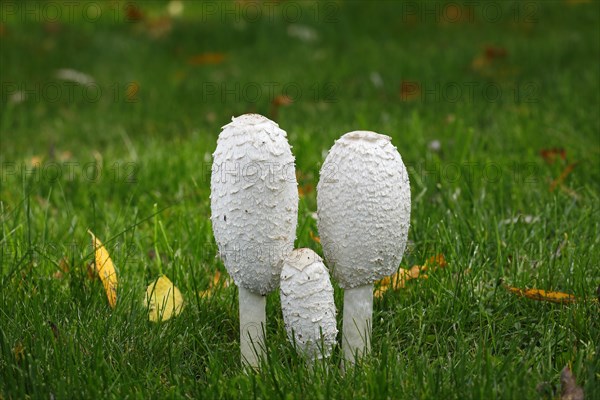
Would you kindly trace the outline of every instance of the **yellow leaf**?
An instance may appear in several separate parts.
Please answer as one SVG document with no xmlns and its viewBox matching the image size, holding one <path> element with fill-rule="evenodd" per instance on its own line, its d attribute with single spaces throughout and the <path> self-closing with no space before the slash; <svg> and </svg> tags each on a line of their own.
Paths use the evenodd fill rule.
<svg viewBox="0 0 600 400">
<path fill-rule="evenodd" d="M 525 297 L 534 300 L 540 301 L 544 301 L 563 304 L 566 303 L 572 303 L 577 300 L 575 296 L 567 293 L 559 292 L 547 291 L 539 289 L 522 289 L 514 287 L 505 286 L 507 290 L 521 297 Z"/>
<path fill-rule="evenodd" d="M 443 254 L 440 254 L 430 257 L 423 266 L 415 265 L 409 269 L 399 268 L 398 272 L 388 277 L 386 277 L 376 282 L 376 289 L 374 293 L 374 297 L 381 298 L 387 290 L 396 290 L 404 288 L 407 281 L 420 278 L 423 279 L 427 279 L 428 275 L 422 273 L 430 269 L 434 270 L 438 268 L 443 268 L 447 266 L 447 263 Z"/>
<path fill-rule="evenodd" d="M 149 316 L 149 320 L 153 322 L 161 321 L 165 321 L 179 314 L 184 309 L 184 301 L 179 289 L 165 276 L 163 275 L 147 287 L 144 303 L 145 307 L 148 308 Z"/>
<path fill-rule="evenodd" d="M 108 300 L 110 307 L 114 309 L 117 301 L 117 289 L 118 285 L 117 278 L 117 274 L 113 263 L 107 250 L 100 240 L 89 230 L 88 231 L 92 238 L 92 245 L 95 256 L 95 269 L 103 284 Z"/>
</svg>

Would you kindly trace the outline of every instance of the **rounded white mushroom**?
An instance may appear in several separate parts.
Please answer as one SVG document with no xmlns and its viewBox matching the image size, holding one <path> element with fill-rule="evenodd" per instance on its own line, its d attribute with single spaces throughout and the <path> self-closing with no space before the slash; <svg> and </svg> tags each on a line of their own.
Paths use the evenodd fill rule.
<svg viewBox="0 0 600 400">
<path fill-rule="evenodd" d="M 366 131 L 355 131 L 346 134 L 339 139 L 330 150 L 322 167 L 317 190 L 318 227 L 325 258 L 335 278 L 344 289 L 344 307 L 342 332 L 343 340 L 342 346 L 345 360 L 351 363 L 370 351 L 370 341 L 374 282 L 396 271 L 405 250 L 410 220 L 411 202 L 408 175 L 400 155 L 388 136 Z"/>
<path fill-rule="evenodd" d="M 211 218 L 214 235 L 224 264 L 239 289 L 241 355 L 243 362 L 256 368 L 264 349 L 264 341 L 266 294 L 278 287 L 283 260 L 293 248 L 297 223 L 298 195 L 294 160 L 286 133 L 274 122 L 258 114 L 247 114 L 233 119 L 220 133 L 214 154 L 211 175 Z"/>
<path fill-rule="evenodd" d="M 282 311 L 289 341 L 295 344 L 300 351 L 309 360 L 329 357 L 337 336 L 336 313 L 332 287 L 328 271 L 319 256 L 311 248 L 295 249 L 286 259 L 281 273 L 280 294 Z"/>
</svg>

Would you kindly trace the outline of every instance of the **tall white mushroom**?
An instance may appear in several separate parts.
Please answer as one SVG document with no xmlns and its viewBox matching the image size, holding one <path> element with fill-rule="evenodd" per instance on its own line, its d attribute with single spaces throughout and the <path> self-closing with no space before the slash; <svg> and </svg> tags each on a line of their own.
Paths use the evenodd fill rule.
<svg viewBox="0 0 600 400">
<path fill-rule="evenodd" d="M 286 329 L 290 342 L 295 343 L 300 352 L 309 360 L 329 357 L 337 336 L 336 313 L 332 287 L 327 270 L 320 257 L 309 248 L 295 249 L 286 259 L 281 273 L 280 294 L 282 312 Z"/>
<path fill-rule="evenodd" d="M 344 358 L 348 363 L 355 363 L 355 357 L 361 357 L 370 351 L 373 298 L 373 282 L 393 273 L 397 268 L 405 250 L 410 220 L 411 202 L 408 175 L 400 155 L 388 136 L 366 131 L 355 131 L 346 134 L 339 139 L 330 150 L 322 167 L 317 190 L 318 227 L 325 258 L 340 286 L 345 289 L 342 333 Z"/>
<path fill-rule="evenodd" d="M 266 294 L 278 287 L 283 260 L 293 249 L 297 224 L 298 194 L 294 160 L 285 132 L 274 122 L 258 114 L 247 114 L 233 119 L 220 133 L 214 154 L 211 175 L 211 218 L 214 235 L 223 261 L 239 290 L 240 340 L 242 362 L 256 368 L 263 354 L 265 342 L 264 337 L 266 318 Z"/>
</svg>

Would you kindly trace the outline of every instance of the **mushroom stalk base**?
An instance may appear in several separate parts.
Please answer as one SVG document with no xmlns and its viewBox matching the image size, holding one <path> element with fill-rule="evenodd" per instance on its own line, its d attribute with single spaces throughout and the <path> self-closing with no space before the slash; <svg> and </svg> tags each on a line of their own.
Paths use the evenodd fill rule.
<svg viewBox="0 0 600 400">
<path fill-rule="evenodd" d="M 266 297 L 252 292 L 240 286 L 239 293 L 240 338 L 241 356 L 242 365 L 248 365 L 256 369 L 258 369 L 260 359 L 264 357 L 265 343 L 266 311 Z"/>
<path fill-rule="evenodd" d="M 344 357 L 344 362 L 351 365 L 370 352 L 373 300 L 373 285 L 370 284 L 344 290 L 343 335 L 343 341 L 342 346 Z"/>
</svg>

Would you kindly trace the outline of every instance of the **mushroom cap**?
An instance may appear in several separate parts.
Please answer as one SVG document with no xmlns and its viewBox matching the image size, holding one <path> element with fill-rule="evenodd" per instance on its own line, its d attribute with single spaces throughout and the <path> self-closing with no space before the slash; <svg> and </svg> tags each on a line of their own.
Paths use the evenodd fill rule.
<svg viewBox="0 0 600 400">
<path fill-rule="evenodd" d="M 234 282 L 252 292 L 264 295 L 278 287 L 283 260 L 293 248 L 297 223 L 298 195 L 294 158 L 284 130 L 280 129 L 276 123 L 260 115 L 247 114 L 236 118 L 232 118 L 232 122 L 224 126 L 219 136 L 213 158 L 211 177 L 211 218 L 214 236 L 222 259 Z"/>
<path fill-rule="evenodd" d="M 296 343 L 301 352 L 310 358 L 317 358 L 328 357 L 335 342 L 337 334 L 336 319 L 336 310 L 334 302 L 333 291 L 328 272 L 320 257 L 310 249 L 305 248 L 294 250 L 286 259 L 281 273 L 280 294 L 282 311 L 289 340 Z"/>
<path fill-rule="evenodd" d="M 317 189 L 318 228 L 325 257 L 335 278 L 343 288 L 351 288 L 371 283 L 393 273 L 397 269 L 405 250 L 410 220 L 411 202 L 408 174 L 396 147 L 392 145 L 390 137 L 368 131 L 355 131 L 343 135 L 330 150 L 320 172 L 320 178 Z"/>
</svg>

